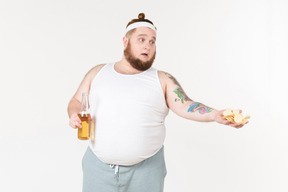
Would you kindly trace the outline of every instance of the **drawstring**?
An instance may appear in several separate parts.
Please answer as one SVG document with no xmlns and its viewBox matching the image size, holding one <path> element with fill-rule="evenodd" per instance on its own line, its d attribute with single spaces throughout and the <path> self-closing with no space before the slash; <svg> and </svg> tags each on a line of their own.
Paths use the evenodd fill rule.
<svg viewBox="0 0 288 192">
<path fill-rule="evenodd" d="M 114 179 L 118 178 L 119 174 L 119 165 L 114 165 L 110 164 L 110 168 L 114 168 L 115 167 L 114 175 Z"/>
</svg>

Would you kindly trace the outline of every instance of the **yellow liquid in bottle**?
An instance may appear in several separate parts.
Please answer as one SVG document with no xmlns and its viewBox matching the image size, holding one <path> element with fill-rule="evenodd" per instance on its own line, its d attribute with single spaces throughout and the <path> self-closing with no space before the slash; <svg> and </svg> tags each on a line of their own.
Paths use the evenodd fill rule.
<svg viewBox="0 0 288 192">
<path fill-rule="evenodd" d="M 90 114 L 83 114 L 83 116 L 80 115 L 82 114 L 78 114 L 78 115 L 81 120 L 81 122 L 82 128 L 78 128 L 78 139 L 83 140 L 88 140 L 90 138 L 90 134 L 91 120 L 92 120 Z"/>
</svg>

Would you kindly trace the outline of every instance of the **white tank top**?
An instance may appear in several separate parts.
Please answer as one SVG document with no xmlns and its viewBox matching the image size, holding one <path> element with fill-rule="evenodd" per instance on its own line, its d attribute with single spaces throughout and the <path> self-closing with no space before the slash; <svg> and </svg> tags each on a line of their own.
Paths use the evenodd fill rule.
<svg viewBox="0 0 288 192">
<path fill-rule="evenodd" d="M 89 96 L 91 115 L 96 119 L 95 130 L 95 135 L 93 135 L 89 145 L 97 157 L 105 163 L 109 164 L 122 165 L 127 166 L 136 164 L 152 156 L 158 152 L 163 145 L 165 137 L 165 129 L 164 120 L 168 113 L 168 109 L 158 76 L 157 69 L 151 68 L 138 74 L 132 75 L 126 75 L 116 72 L 114 68 L 115 62 L 104 66 L 98 73 L 91 84 Z"/>
</svg>

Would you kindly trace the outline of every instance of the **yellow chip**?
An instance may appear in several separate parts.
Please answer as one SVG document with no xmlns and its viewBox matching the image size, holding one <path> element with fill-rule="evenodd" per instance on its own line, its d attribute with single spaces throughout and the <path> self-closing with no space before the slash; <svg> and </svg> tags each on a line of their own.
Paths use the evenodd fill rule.
<svg viewBox="0 0 288 192">
<path fill-rule="evenodd" d="M 248 114 L 244 119 L 243 117 L 242 123 L 244 124 L 248 122 L 248 120 L 250 117 Z"/>
<path fill-rule="evenodd" d="M 223 113 L 224 117 L 225 116 L 233 115 L 233 113 L 231 109 L 226 109 Z"/>
<path fill-rule="evenodd" d="M 232 117 L 226 117 L 226 119 L 233 123 L 235 123 L 234 118 Z"/>
<path fill-rule="evenodd" d="M 238 114 L 236 113 L 234 117 L 234 121 L 237 123 L 241 123 L 243 119 L 243 118 L 242 114 Z"/>
<path fill-rule="evenodd" d="M 240 114 L 240 110 L 238 108 L 237 110 L 233 110 L 233 114 Z"/>
<path fill-rule="evenodd" d="M 229 117 L 234 118 L 234 114 L 230 115 L 224 117 Z"/>
<path fill-rule="evenodd" d="M 232 116 L 225 116 L 225 118 L 229 120 L 234 119 L 234 117 Z"/>
<path fill-rule="evenodd" d="M 248 115 L 244 118 L 239 109 L 235 110 L 229 109 L 230 108 L 226 109 L 223 113 L 223 119 L 225 119 L 233 123 L 240 123 L 244 124 L 248 122 L 248 119 L 251 117 Z"/>
<path fill-rule="evenodd" d="M 249 118 L 250 120 L 250 116 L 248 114 L 244 119 L 248 120 Z"/>
<path fill-rule="evenodd" d="M 248 122 L 248 120 L 247 119 L 243 119 L 241 123 L 244 124 Z"/>
</svg>

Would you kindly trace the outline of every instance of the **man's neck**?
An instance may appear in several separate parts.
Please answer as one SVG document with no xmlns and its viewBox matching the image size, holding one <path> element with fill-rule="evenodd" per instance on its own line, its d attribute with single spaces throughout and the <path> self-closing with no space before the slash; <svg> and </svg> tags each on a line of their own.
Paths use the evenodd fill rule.
<svg viewBox="0 0 288 192">
<path fill-rule="evenodd" d="M 131 66 L 131 64 L 126 60 L 124 56 L 123 56 L 122 60 L 118 62 L 117 61 L 114 67 L 114 68 L 118 73 L 131 75 L 140 73 L 143 71 L 138 70 Z"/>
</svg>

